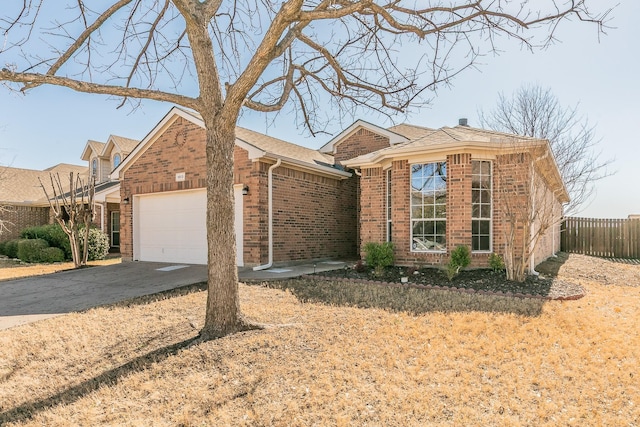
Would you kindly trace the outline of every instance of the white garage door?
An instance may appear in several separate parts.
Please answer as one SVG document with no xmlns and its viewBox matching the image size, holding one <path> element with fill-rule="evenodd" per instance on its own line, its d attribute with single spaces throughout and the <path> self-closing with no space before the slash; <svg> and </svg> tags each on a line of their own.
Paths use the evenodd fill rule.
<svg viewBox="0 0 640 427">
<path fill-rule="evenodd" d="M 206 189 L 160 193 L 137 196 L 134 201 L 134 259 L 141 261 L 199 264 L 207 264 L 206 201 Z M 239 221 L 240 225 L 236 231 L 236 236 L 242 243 L 242 216 Z M 242 199 L 236 201 L 236 210 L 242 211 Z M 242 256 L 237 259 L 238 265 L 242 265 Z M 238 222 L 238 214 L 235 221 Z M 243 247 L 241 242 L 238 246 Z"/>
<path fill-rule="evenodd" d="M 168 262 L 202 264 L 207 264 L 206 215 L 206 190 L 195 190 L 193 191 L 171 192 L 139 196 L 134 200 L 134 242 L 137 242 L 137 250 L 133 258 L 142 261 Z"/>
</svg>

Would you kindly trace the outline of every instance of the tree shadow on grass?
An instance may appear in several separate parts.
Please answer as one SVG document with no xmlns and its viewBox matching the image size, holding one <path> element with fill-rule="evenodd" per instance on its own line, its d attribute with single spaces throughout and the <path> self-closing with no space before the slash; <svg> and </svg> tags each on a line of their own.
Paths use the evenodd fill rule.
<svg viewBox="0 0 640 427">
<path fill-rule="evenodd" d="M 67 405 L 76 401 L 105 385 L 112 385 L 117 383 L 119 379 L 132 373 L 139 372 L 153 364 L 163 361 L 171 356 L 175 355 L 182 349 L 200 341 L 198 336 L 161 348 L 140 356 L 118 367 L 105 372 L 93 378 L 84 381 L 54 395 L 34 401 L 24 403 L 16 407 L 0 413 L 0 426 L 13 422 L 17 423 L 27 421 L 42 412 L 61 404 Z"/>
<path fill-rule="evenodd" d="M 552 277 L 557 277 L 561 268 L 567 261 L 569 257 L 569 253 L 561 252 L 555 257 L 551 257 L 536 266 L 536 271 L 544 275 Z"/>
<path fill-rule="evenodd" d="M 470 293 L 453 290 L 420 289 L 402 286 L 388 286 L 377 284 L 322 280 L 316 280 L 308 278 L 268 282 L 267 286 L 284 290 L 289 289 L 301 302 L 310 302 L 338 306 L 344 306 L 364 308 L 379 308 L 396 312 L 406 312 L 416 315 L 431 312 L 478 312 L 515 314 L 520 316 L 535 317 L 540 316 L 545 299 L 524 298 Z"/>
</svg>

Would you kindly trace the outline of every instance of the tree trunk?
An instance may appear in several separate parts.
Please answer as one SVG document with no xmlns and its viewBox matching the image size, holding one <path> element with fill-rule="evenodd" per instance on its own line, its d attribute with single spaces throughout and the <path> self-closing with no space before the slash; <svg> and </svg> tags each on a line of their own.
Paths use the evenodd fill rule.
<svg viewBox="0 0 640 427">
<path fill-rule="evenodd" d="M 218 118 L 206 124 L 207 197 L 208 281 L 208 293 L 204 328 L 201 332 L 201 339 L 213 339 L 237 332 L 256 328 L 243 319 L 239 306 L 238 281 L 236 261 L 236 247 L 234 227 L 233 158 L 235 143 L 235 123 L 225 124 Z"/>
</svg>

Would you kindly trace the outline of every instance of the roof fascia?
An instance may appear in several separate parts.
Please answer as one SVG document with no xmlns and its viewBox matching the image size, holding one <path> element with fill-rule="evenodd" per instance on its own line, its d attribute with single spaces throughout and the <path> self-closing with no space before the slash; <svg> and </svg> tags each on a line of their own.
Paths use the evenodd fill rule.
<svg viewBox="0 0 640 427">
<path fill-rule="evenodd" d="M 319 149 L 319 152 L 331 154 L 335 153 L 335 147 L 345 139 L 352 135 L 354 133 L 360 128 L 366 129 L 372 132 L 389 138 L 390 145 L 394 145 L 400 143 L 409 141 L 409 139 L 399 134 L 384 128 L 359 119 L 328 142 Z"/>
</svg>

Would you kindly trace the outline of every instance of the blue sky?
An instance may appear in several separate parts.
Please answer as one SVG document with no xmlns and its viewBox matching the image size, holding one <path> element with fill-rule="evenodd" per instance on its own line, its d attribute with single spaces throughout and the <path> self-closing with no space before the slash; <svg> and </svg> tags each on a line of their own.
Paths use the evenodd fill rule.
<svg viewBox="0 0 640 427">
<path fill-rule="evenodd" d="M 615 174 L 597 182 L 595 199 L 579 214 L 587 217 L 621 218 L 633 213 L 640 214 L 640 166 L 638 158 L 640 139 L 635 126 L 640 120 L 640 26 L 636 24 L 640 13 L 640 1 L 623 0 L 614 11 L 607 35 L 599 38 L 594 26 L 573 24 L 563 26 L 558 33 L 559 42 L 545 51 L 533 53 L 520 50 L 516 44 L 502 43 L 502 55 L 483 58 L 477 70 L 468 70 L 453 80 L 451 88 L 439 88 L 430 107 L 411 110 L 408 117 L 397 117 L 394 122 L 406 122 L 429 127 L 454 126 L 461 117 L 468 117 L 470 126 L 479 126 L 477 115 L 479 108 L 489 109 L 494 105 L 499 91 L 509 95 L 523 83 L 532 83 L 551 88 L 563 105 L 578 105 L 579 111 L 595 124 L 603 159 L 615 159 L 610 168 Z M 119 101 L 101 96 L 76 93 L 66 89 L 51 87 L 39 87 L 22 96 L 0 88 L 0 164 L 31 169 L 43 169 L 61 162 L 81 164 L 80 155 L 88 139 L 104 141 L 112 134 L 142 139 L 172 106 L 168 104 L 145 101 L 133 112 L 128 105 L 118 110 Z M 239 125 L 312 148 L 318 148 L 331 138 L 328 134 L 313 138 L 292 126 L 293 118 L 286 113 L 267 118 L 261 114 L 244 112 Z M 391 121 L 369 116 L 360 118 L 391 126 Z M 337 124 L 330 131 L 336 135 L 341 129 Z M 607 3 L 602 0 L 593 3 L 599 7 Z"/>
</svg>

